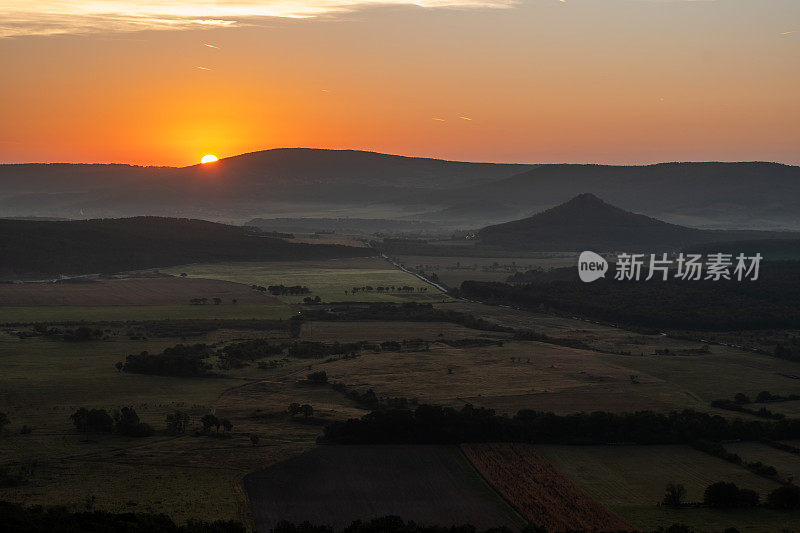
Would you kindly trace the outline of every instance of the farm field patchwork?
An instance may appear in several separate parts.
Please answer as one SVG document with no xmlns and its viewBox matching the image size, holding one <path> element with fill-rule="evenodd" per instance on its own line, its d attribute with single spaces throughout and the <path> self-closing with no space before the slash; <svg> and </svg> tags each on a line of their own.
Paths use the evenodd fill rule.
<svg viewBox="0 0 800 533">
<path fill-rule="evenodd" d="M 470 523 L 481 529 L 503 525 L 515 529 L 523 523 L 510 507 L 476 475 L 457 447 L 447 446 L 320 446 L 305 454 L 246 476 L 244 482 L 251 501 L 256 526 L 259 531 L 268 531 L 281 519 L 297 523 L 305 521 L 341 528 L 358 519 L 364 520 L 389 515 L 396 515 L 421 524 L 456 525 Z"/>
<path fill-rule="evenodd" d="M 531 523 L 548 531 L 631 531 L 631 526 L 609 511 L 557 470 L 528 444 L 508 443 L 492 443 L 488 444 L 464 444 L 462 450 L 485 479 Z"/>
</svg>

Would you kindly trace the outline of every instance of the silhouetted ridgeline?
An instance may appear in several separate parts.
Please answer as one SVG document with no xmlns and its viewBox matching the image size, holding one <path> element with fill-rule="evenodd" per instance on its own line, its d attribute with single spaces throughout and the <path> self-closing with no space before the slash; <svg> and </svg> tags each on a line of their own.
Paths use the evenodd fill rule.
<svg viewBox="0 0 800 533">
<path fill-rule="evenodd" d="M 542 274 L 516 276 L 510 279 L 520 282 L 538 280 L 529 284 L 515 285 L 492 282 L 465 281 L 453 294 L 490 303 L 505 304 L 531 309 L 546 309 L 567 314 L 575 314 L 606 321 L 640 327 L 669 329 L 726 331 L 737 330 L 798 328 L 800 324 L 800 262 L 763 262 L 758 281 L 686 281 L 682 280 L 622 281 L 613 280 L 613 267 L 606 278 L 588 284 L 578 281 L 542 281 Z"/>
<path fill-rule="evenodd" d="M 120 219 L 103 219 L 80 221 L 40 221 L 0 220 L 0 274 L 4 277 L 69 274 L 106 273 L 200 262 L 294 260 L 367 256 L 375 254 L 370 249 L 333 245 L 317 245 L 289 242 L 266 236 L 252 229 L 198 220 L 152 217 L 135 217 Z"/>
</svg>

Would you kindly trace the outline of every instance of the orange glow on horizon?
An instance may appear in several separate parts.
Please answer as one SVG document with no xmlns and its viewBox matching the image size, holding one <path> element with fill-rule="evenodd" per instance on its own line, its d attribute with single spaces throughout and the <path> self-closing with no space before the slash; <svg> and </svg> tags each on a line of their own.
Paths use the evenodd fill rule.
<svg viewBox="0 0 800 533">
<path fill-rule="evenodd" d="M 800 3 L 730 2 L 648 2 L 579 0 L 567 2 L 509 2 L 509 9 L 434 10 L 397 6 L 317 19 L 270 19 L 268 31 L 255 21 L 242 27 L 0 38 L 4 79 L 13 81 L 0 86 L 0 163 L 41 162 L 120 163 L 179 166 L 193 165 L 210 150 L 229 156 L 273 148 L 299 147 L 361 150 L 454 160 L 532 163 L 597 163 L 636 164 L 669 161 L 775 161 L 800 165 L 800 103 L 796 90 L 800 82 L 800 37 L 785 21 L 800 18 Z"/>
</svg>

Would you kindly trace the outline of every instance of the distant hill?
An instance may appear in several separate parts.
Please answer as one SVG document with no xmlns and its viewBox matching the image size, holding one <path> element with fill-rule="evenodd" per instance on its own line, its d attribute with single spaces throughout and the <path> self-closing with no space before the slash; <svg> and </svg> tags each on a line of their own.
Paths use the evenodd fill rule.
<svg viewBox="0 0 800 533">
<path fill-rule="evenodd" d="M 293 148 L 260 151 L 221 159 L 217 163 L 180 168 L 164 167 L 143 167 L 126 165 L 50 164 L 0 165 L 0 217 L 29 216 L 78 218 L 114 217 L 136 215 L 156 215 L 242 221 L 257 217 L 291 216 L 295 217 L 324 216 L 326 210 L 341 212 L 342 206 L 351 206 L 356 210 L 365 208 L 366 203 L 381 203 L 385 214 L 389 206 L 400 206 L 395 214 L 408 214 L 408 205 L 437 203 L 446 196 L 443 191 L 495 181 L 529 169 L 532 165 L 455 162 L 435 159 L 417 158 L 350 150 L 329 150 Z"/>
<path fill-rule="evenodd" d="M 641 166 L 581 165 L 570 164 L 540 165 L 512 177 L 487 184 L 466 187 L 451 194 L 453 203 L 481 198 L 493 213 L 497 211 L 497 202 L 503 203 L 509 212 L 523 210 L 541 210 L 560 204 L 581 193 L 588 192 L 602 197 L 616 206 L 688 226 L 710 228 L 800 229 L 800 167 L 760 162 L 726 163 L 709 162 L 705 163 L 669 163 Z M 476 217 L 482 212 L 477 208 Z"/>
<path fill-rule="evenodd" d="M 293 148 L 268 150 L 224 158 L 215 163 L 181 168 L 120 165 L 60 164 L 0 165 L 0 217 L 37 217 L 82 219 L 154 215 L 241 223 L 256 218 L 352 218 L 427 221 L 444 230 L 480 228 L 484 225 L 508 221 L 558 205 L 583 192 L 593 193 L 622 208 L 686 226 L 710 228 L 800 229 L 800 167 L 768 163 L 669 163 L 641 166 L 581 165 L 570 164 L 522 165 L 458 162 L 347 150 L 325 150 Z"/>
<path fill-rule="evenodd" d="M 0 220 L 0 276 L 7 279 L 114 272 L 201 262 L 323 259 L 375 255 L 371 249 L 332 245 L 314 245 L 289 242 L 267 236 L 253 229 L 198 220 L 151 217 L 58 222 L 47 221 Z"/>
<path fill-rule="evenodd" d="M 746 239 L 785 238 L 791 234 L 780 232 L 702 230 L 668 223 L 644 215 L 632 213 L 611 205 L 590 193 L 584 193 L 558 206 L 524 219 L 483 228 L 478 234 L 481 244 L 509 249 L 532 251 L 580 251 L 585 250 L 608 251 L 631 251 L 652 252 L 677 250 L 701 243 L 733 241 Z"/>
</svg>

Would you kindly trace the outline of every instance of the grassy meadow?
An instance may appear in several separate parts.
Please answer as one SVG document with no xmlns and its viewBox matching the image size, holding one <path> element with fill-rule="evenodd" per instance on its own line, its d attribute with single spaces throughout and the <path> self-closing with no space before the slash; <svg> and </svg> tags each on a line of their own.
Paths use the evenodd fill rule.
<svg viewBox="0 0 800 533">
<path fill-rule="evenodd" d="M 189 277 L 230 281 L 247 285 L 283 285 L 288 286 L 301 285 L 309 287 L 312 298 L 318 296 L 325 302 L 338 301 L 390 302 L 421 301 L 441 302 L 450 298 L 412 275 L 394 268 L 386 261 L 377 257 L 368 258 L 345 259 L 311 262 L 236 263 L 187 265 L 160 270 L 165 273 L 176 275 L 184 273 Z M 404 293 L 400 292 L 381 293 L 376 290 L 352 292 L 353 287 L 397 286 L 411 286 L 416 290 L 424 286 L 425 292 Z M 304 295 L 287 295 L 277 297 L 287 303 L 302 303 Z"/>
</svg>

